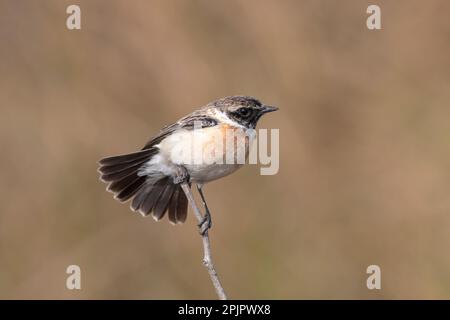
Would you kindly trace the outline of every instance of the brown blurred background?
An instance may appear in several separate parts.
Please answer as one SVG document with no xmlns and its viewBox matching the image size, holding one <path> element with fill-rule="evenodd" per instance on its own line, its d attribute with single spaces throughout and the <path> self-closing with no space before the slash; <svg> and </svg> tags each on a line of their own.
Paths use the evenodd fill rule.
<svg viewBox="0 0 450 320">
<path fill-rule="evenodd" d="M 274 176 L 260 176 L 258 166 L 247 166 L 231 176 L 211 184 L 205 190 L 213 214 L 212 245 L 216 266 L 230 298 L 304 299 L 309 298 L 450 298 L 450 29 L 448 1 L 243 1 L 28 1 L 2 0 L 0 4 L 0 196 L 0 298 L 197 299 L 216 298 L 202 260 L 201 242 L 191 212 L 185 225 L 172 227 L 165 219 L 159 223 L 131 212 L 127 205 L 119 204 L 98 180 L 96 161 L 104 156 L 135 151 L 163 126 L 214 99 L 233 94 L 253 95 L 281 110 L 262 119 L 260 128 L 280 128 L 280 172 Z M 65 286 L 67 265 L 78 264 L 82 272 L 82 291 L 68 291 Z M 66 6 L 79 3 L 82 13 L 82 31 L 66 30 Z M 367 5 L 377 3 L 382 9 L 382 31 L 369 31 L 366 27 Z M 366 287 L 366 267 L 372 264 L 381 266 L 382 290 L 369 291 Z"/>
</svg>

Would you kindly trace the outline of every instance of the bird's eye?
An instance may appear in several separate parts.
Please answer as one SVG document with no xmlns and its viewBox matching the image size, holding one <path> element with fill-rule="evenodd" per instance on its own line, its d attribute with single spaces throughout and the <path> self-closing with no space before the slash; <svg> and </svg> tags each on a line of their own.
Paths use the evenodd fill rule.
<svg viewBox="0 0 450 320">
<path fill-rule="evenodd" d="M 238 109 L 238 114 L 242 117 L 248 117 L 250 114 L 250 110 L 247 108 L 242 108 Z"/>
</svg>

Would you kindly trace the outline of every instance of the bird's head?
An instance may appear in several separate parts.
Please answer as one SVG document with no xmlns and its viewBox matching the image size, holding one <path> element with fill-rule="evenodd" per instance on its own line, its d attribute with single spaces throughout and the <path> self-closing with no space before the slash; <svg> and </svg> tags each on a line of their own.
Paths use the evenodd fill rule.
<svg viewBox="0 0 450 320">
<path fill-rule="evenodd" d="M 247 128 L 254 129 L 256 126 L 258 121 L 262 115 L 266 113 L 271 112 L 278 110 L 277 107 L 265 105 L 255 98 L 246 96 L 230 96 L 217 100 L 212 103 L 214 107 L 218 108 L 226 117 L 235 122 Z"/>
</svg>

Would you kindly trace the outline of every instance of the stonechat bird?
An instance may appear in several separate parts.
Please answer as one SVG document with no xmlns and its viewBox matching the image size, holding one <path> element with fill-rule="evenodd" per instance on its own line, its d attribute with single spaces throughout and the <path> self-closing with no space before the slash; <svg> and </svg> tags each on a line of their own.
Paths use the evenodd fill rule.
<svg viewBox="0 0 450 320">
<path fill-rule="evenodd" d="M 225 158 L 236 158 L 237 148 L 224 148 L 224 143 L 216 137 L 225 137 L 227 131 L 245 131 L 256 127 L 258 121 L 263 114 L 277 110 L 278 108 L 266 105 L 253 97 L 241 96 L 231 96 L 216 100 L 199 109 L 170 125 L 163 127 L 158 134 L 149 140 L 141 150 L 133 153 L 104 158 L 99 161 L 100 180 L 108 184 L 107 190 L 114 194 L 114 198 L 122 202 L 132 199 L 130 207 L 134 211 L 139 211 L 144 217 L 152 213 L 154 220 L 160 220 L 168 211 L 168 219 L 172 224 L 182 223 L 186 220 L 188 201 L 180 185 L 181 182 L 195 183 L 204 205 L 206 211 L 204 220 L 199 227 L 205 223 L 204 232 L 211 227 L 211 216 L 202 191 L 203 184 L 231 174 L 241 167 L 242 163 L 229 163 L 221 161 Z M 205 162 L 199 161 L 193 161 L 192 155 L 195 151 L 202 156 L 208 156 L 214 160 Z M 246 158 L 250 146 L 253 141 L 252 136 L 246 136 L 244 140 Z"/>
</svg>

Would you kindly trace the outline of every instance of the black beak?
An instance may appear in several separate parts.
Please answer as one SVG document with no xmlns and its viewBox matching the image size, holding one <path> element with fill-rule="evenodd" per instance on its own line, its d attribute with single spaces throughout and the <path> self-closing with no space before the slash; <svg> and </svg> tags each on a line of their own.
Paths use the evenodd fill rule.
<svg viewBox="0 0 450 320">
<path fill-rule="evenodd" d="M 261 114 L 263 114 L 276 111 L 278 110 L 278 108 L 274 106 L 263 105 L 261 110 Z"/>
</svg>

